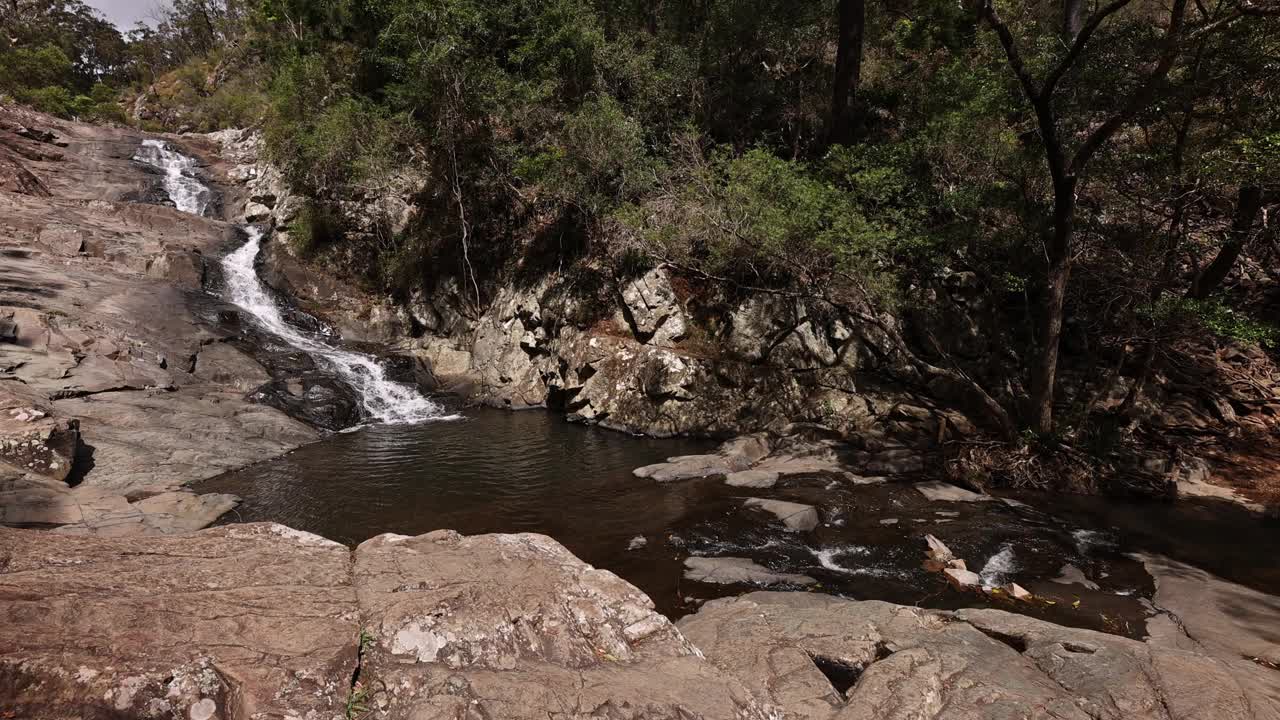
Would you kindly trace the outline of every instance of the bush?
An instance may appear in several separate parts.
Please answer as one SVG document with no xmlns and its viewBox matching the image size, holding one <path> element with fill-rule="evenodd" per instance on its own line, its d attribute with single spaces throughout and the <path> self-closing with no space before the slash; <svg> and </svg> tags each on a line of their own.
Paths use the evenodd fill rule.
<svg viewBox="0 0 1280 720">
<path fill-rule="evenodd" d="M 656 257 L 747 286 L 796 287 L 811 293 L 866 289 L 885 299 L 892 294 L 895 278 L 890 262 L 904 241 L 916 239 L 894 224 L 903 213 L 883 200 L 894 184 L 879 176 L 875 183 L 837 177 L 801 161 L 783 159 L 760 147 L 739 155 L 723 147 L 705 157 L 696 149 L 688 151 L 669 176 L 667 189 L 645 204 L 626 207 L 615 216 L 642 248 Z"/>
<path fill-rule="evenodd" d="M 526 182 L 537 184 L 557 199 L 575 206 L 589 216 L 597 216 L 612 210 L 621 202 L 634 199 L 654 184 L 657 164 L 648 154 L 643 139 L 643 129 L 625 114 L 613 97 L 603 96 L 591 100 L 566 118 L 557 142 L 535 154 L 516 161 L 515 175 Z"/>
<path fill-rule="evenodd" d="M 340 224 L 331 212 L 315 201 L 308 201 L 302 206 L 293 222 L 288 227 L 290 244 L 295 254 L 304 257 L 314 253 L 321 247 L 340 238 L 341 234 Z"/>
<path fill-rule="evenodd" d="M 384 110 L 372 102 L 348 95 L 342 96 L 339 88 L 330 88 L 329 93 L 339 95 L 326 106 L 315 107 L 310 74 L 316 68 L 300 67 L 295 75 L 285 74 L 273 88 L 265 135 L 269 156 L 282 167 L 290 183 L 315 197 L 326 198 L 370 178 L 385 175 L 394 167 L 394 152 L 398 144 L 398 123 Z"/>
<path fill-rule="evenodd" d="M 33 89 L 20 89 L 15 94 L 18 99 L 38 111 L 65 118 L 69 118 L 73 116 L 77 107 L 76 99 L 67 88 L 59 86 L 50 86 Z"/>
<path fill-rule="evenodd" d="M 1256 320 L 1245 313 L 1228 306 L 1218 299 L 1196 300 L 1189 298 L 1168 296 L 1138 313 L 1156 327 L 1165 329 L 1162 335 L 1195 334 L 1201 331 L 1207 331 L 1220 338 L 1275 348 L 1280 340 L 1280 329 L 1272 324 Z"/>
</svg>

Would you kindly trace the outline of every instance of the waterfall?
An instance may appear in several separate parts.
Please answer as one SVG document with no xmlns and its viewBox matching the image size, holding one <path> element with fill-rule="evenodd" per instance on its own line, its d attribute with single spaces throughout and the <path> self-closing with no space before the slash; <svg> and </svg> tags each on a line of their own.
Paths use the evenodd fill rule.
<svg viewBox="0 0 1280 720">
<path fill-rule="evenodd" d="M 248 236 L 247 242 L 224 259 L 223 264 L 229 300 L 251 315 L 262 328 L 308 354 L 332 371 L 358 393 L 368 416 L 386 423 L 400 424 L 445 418 L 442 408 L 409 385 L 388 379 L 384 366 L 374 357 L 336 347 L 318 336 L 305 333 L 286 322 L 279 306 L 258 277 L 255 266 L 264 231 L 258 226 L 249 225 L 244 228 Z M 166 170 L 166 188 L 179 210 L 200 215 L 208 208 L 211 195 L 210 189 L 189 173 L 196 161 L 174 151 L 160 140 L 146 140 L 136 159 Z"/>
<path fill-rule="evenodd" d="M 192 173 L 198 165 L 194 159 L 176 152 L 161 140 L 145 139 L 135 155 L 134 159 L 161 169 L 165 171 L 164 189 L 179 211 L 204 216 L 208 209 L 212 195 L 211 190 Z"/>
</svg>

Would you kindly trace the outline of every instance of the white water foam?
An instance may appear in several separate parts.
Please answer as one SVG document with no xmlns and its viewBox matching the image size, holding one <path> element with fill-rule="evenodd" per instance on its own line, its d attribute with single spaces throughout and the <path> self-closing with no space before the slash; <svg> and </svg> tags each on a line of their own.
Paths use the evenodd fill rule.
<svg viewBox="0 0 1280 720">
<path fill-rule="evenodd" d="M 291 345 L 307 353 L 332 370 L 360 395 L 363 407 L 369 417 L 390 424 L 404 424 L 458 418 L 445 415 L 442 408 L 409 385 L 389 379 L 382 364 L 374 357 L 336 347 L 302 332 L 286 322 L 279 307 L 258 278 L 254 265 L 261 246 L 263 230 L 256 226 L 246 226 L 248 241 L 222 261 L 230 301 L 252 315 L 261 326 Z M 144 140 L 135 158 L 166 171 L 165 188 L 179 210 L 199 215 L 207 212 L 212 196 L 210 189 L 189 173 L 196 165 L 194 160 L 171 149 L 162 140 Z"/>
<path fill-rule="evenodd" d="M 194 159 L 172 150 L 165 141 L 154 139 L 145 139 L 133 159 L 152 165 L 165 171 L 164 188 L 179 211 L 202 216 L 208 211 L 212 197 L 212 191 L 192 174 L 198 163 Z"/>
<path fill-rule="evenodd" d="M 325 363 L 358 392 L 368 415 L 386 423 L 400 424 L 444 419 L 442 408 L 408 385 L 389 379 L 382 364 L 371 356 L 338 348 L 306 335 L 286 322 L 279 307 L 258 278 L 254 264 L 260 248 L 263 230 L 255 226 L 247 226 L 248 241 L 224 259 L 222 263 L 230 300 L 253 316 L 260 325 L 286 342 Z"/>
<path fill-rule="evenodd" d="M 820 549 L 808 548 L 811 553 L 822 567 L 828 570 L 848 575 L 880 577 L 892 577 L 901 576 L 900 572 L 894 570 L 871 566 L 851 567 L 842 564 L 836 559 L 851 555 L 866 555 L 870 551 L 866 547 L 854 545 L 846 545 Z"/>
<path fill-rule="evenodd" d="M 1008 583 L 1012 574 L 1016 571 L 1017 565 L 1012 545 L 1005 545 L 999 552 L 988 560 L 979 574 L 985 588 L 999 587 Z"/>
</svg>

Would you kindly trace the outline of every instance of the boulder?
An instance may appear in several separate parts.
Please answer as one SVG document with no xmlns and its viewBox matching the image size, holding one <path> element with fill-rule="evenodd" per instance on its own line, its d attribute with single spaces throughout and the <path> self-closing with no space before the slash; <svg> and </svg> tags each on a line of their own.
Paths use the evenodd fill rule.
<svg viewBox="0 0 1280 720">
<path fill-rule="evenodd" d="M 951 583 L 960 588 L 968 588 L 981 587 L 982 583 L 982 579 L 978 574 L 963 568 L 951 567 L 943 569 L 943 573 Z"/>
<path fill-rule="evenodd" d="M 737 487 L 764 488 L 770 488 L 775 486 L 782 475 L 778 471 L 753 469 L 729 473 L 725 478 L 726 484 Z"/>
<path fill-rule="evenodd" d="M 355 552 L 354 576 L 362 625 L 368 634 L 358 684 L 369 693 L 363 701 L 373 718 L 502 718 L 506 720 L 564 718 L 766 718 L 747 690 L 706 661 L 640 591 L 611 573 L 587 566 L 550 538 L 538 535 L 498 535 L 463 537 L 449 530 L 412 538 L 384 535 L 365 542 Z"/>
<path fill-rule="evenodd" d="M 954 485 L 937 481 L 915 483 L 914 487 L 927 499 L 931 501 L 960 502 L 983 502 L 993 500 L 991 496 L 976 493 Z"/>
<path fill-rule="evenodd" d="M 940 540 L 936 537 L 930 534 L 925 536 L 925 540 L 929 548 L 927 552 L 927 557 L 934 562 L 945 565 L 951 562 L 955 557 L 951 550 Z"/>
<path fill-rule="evenodd" d="M 1027 590 L 1017 583 L 1009 583 L 1001 588 L 1008 596 L 1016 600 L 1023 601 L 1029 601 L 1033 599 L 1033 595 Z"/>
<path fill-rule="evenodd" d="M 781 584 L 804 585 L 812 585 L 816 583 L 814 579 L 805 575 L 775 572 L 746 558 L 722 557 L 690 557 L 685 560 L 684 577 L 690 580 L 715 584 L 744 584 L 771 585 Z"/>
<path fill-rule="evenodd" d="M 747 507 L 758 508 L 772 514 L 784 523 L 788 530 L 794 532 L 808 532 L 814 530 L 820 523 L 820 517 L 815 507 L 803 504 L 770 499 L 754 498 L 747 498 L 743 504 Z"/>
<path fill-rule="evenodd" d="M 1140 642 L 1089 631 L 1070 629 L 996 610 L 931 611 L 875 601 L 857 602 L 817 594 L 760 592 L 711 602 L 677 624 L 682 633 L 722 670 L 739 678 L 762 703 L 778 707 L 781 717 L 815 719 L 932 718 L 936 720 L 975 720 L 991 718 L 1041 718 L 1059 720 L 1169 720 L 1253 717 L 1241 688 L 1218 661 L 1203 655 L 1158 649 Z"/>
<path fill-rule="evenodd" d="M 731 472 L 732 468 L 727 458 L 719 455 L 691 455 L 667 458 L 667 462 L 650 465 L 635 469 L 633 473 L 636 477 L 652 479 L 658 482 L 667 482 L 720 475 L 725 475 Z"/>
<path fill-rule="evenodd" d="M 638 341 L 668 348 L 683 338 L 687 333 L 687 320 L 671 285 L 669 272 L 663 267 L 658 267 L 626 283 L 622 288 L 621 298 Z"/>
<path fill-rule="evenodd" d="M 252 200 L 244 207 L 243 218 L 244 222 L 249 223 L 256 223 L 265 221 L 272 217 L 272 208 L 256 200 Z M 272 198 L 272 203 L 274 206 L 274 198 Z"/>
</svg>

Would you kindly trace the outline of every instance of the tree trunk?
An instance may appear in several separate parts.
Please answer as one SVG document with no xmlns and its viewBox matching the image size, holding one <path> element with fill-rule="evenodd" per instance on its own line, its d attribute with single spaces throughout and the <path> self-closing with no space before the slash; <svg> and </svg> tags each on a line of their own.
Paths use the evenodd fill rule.
<svg viewBox="0 0 1280 720">
<path fill-rule="evenodd" d="M 853 117 L 852 106 L 860 80 L 865 23 L 865 0 L 838 0 L 838 41 L 829 132 L 829 143 L 845 143 L 852 139 L 853 129 Z"/>
<path fill-rule="evenodd" d="M 1213 260 L 1197 274 L 1187 294 L 1189 298 L 1201 300 L 1209 296 L 1225 279 L 1237 261 L 1251 235 L 1253 227 L 1264 203 L 1262 189 L 1257 186 L 1242 186 L 1239 191 L 1236 210 L 1233 223 L 1226 240 Z"/>
<path fill-rule="evenodd" d="M 1038 433 L 1047 434 L 1053 431 L 1056 375 L 1063 324 L 1066 292 L 1069 280 L 1074 229 L 1075 195 L 1076 180 L 1073 175 L 1054 177 L 1054 204 L 1053 237 L 1048 250 L 1048 266 L 1046 276 L 1046 294 L 1040 332 L 1041 351 L 1032 378 L 1032 426 Z"/>
<path fill-rule="evenodd" d="M 1073 42 L 1084 26 L 1084 0 L 1063 0 L 1063 34 L 1068 42 Z"/>
</svg>

